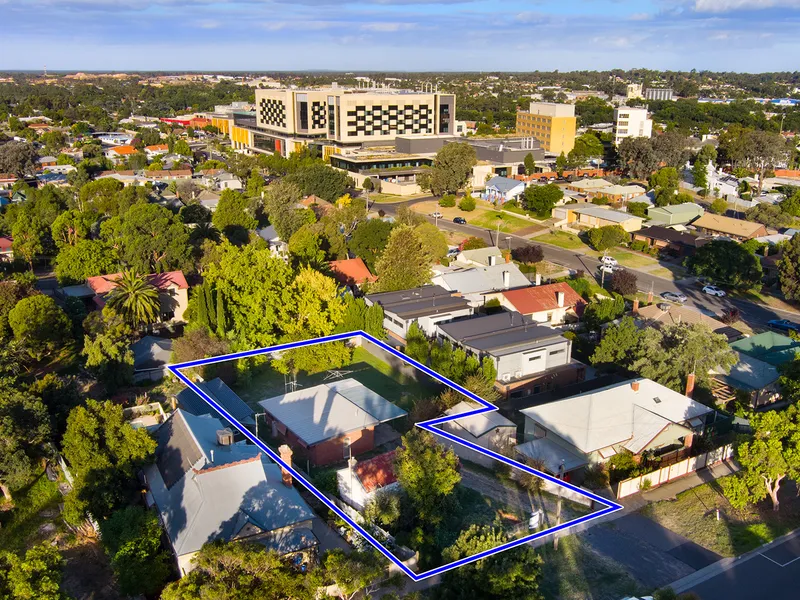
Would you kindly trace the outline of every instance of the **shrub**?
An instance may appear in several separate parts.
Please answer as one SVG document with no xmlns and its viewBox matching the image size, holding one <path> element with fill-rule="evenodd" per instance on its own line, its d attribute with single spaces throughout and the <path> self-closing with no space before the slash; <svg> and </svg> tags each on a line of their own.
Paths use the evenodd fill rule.
<svg viewBox="0 0 800 600">
<path fill-rule="evenodd" d="M 439 199 L 438 204 L 441 207 L 456 207 L 456 196 L 452 194 L 446 194 Z"/>
<path fill-rule="evenodd" d="M 626 242 L 629 238 L 629 234 L 619 225 L 610 225 L 589 230 L 588 237 L 590 243 L 597 251 L 603 251 L 617 246 Z"/>
<path fill-rule="evenodd" d="M 647 218 L 647 210 L 649 205 L 644 202 L 630 202 L 626 204 L 627 208 L 627 211 L 629 214 L 643 218 Z"/>
<path fill-rule="evenodd" d="M 465 195 L 461 200 L 458 205 L 461 211 L 470 212 L 476 209 L 476 202 L 475 198 L 470 195 Z"/>
<path fill-rule="evenodd" d="M 650 251 L 650 247 L 646 241 L 638 240 L 631 242 L 630 248 L 635 251 L 646 253 Z"/>
<path fill-rule="evenodd" d="M 321 491 L 333 494 L 338 494 L 338 488 L 336 469 L 325 469 L 313 475 L 311 479 L 315 487 Z"/>
<path fill-rule="evenodd" d="M 512 250 L 512 258 L 522 263 L 531 264 L 540 262 L 544 259 L 544 255 L 542 247 L 537 245 L 526 245 Z"/>
<path fill-rule="evenodd" d="M 471 250 L 483 248 L 487 247 L 487 243 L 483 239 L 476 237 L 469 237 L 462 245 L 462 250 Z"/>
<path fill-rule="evenodd" d="M 606 468 L 602 463 L 599 463 L 594 465 L 587 467 L 583 484 L 586 487 L 592 489 L 600 489 L 609 486 L 609 474 Z"/>
<path fill-rule="evenodd" d="M 493 314 L 501 311 L 501 304 L 499 298 L 493 298 L 485 302 L 484 307 L 485 311 L 489 314 Z"/>
<path fill-rule="evenodd" d="M 610 287 L 611 291 L 615 292 L 624 296 L 636 294 L 638 290 L 637 277 L 635 273 L 626 269 L 622 269 L 613 273 L 611 278 Z"/>
<path fill-rule="evenodd" d="M 368 522 L 387 527 L 390 527 L 396 523 L 400 516 L 401 508 L 401 502 L 398 494 L 383 490 L 379 490 L 375 495 L 365 506 L 363 516 Z"/>
<path fill-rule="evenodd" d="M 648 490 L 652 488 L 652 483 L 650 479 L 649 478 L 646 478 L 642 479 L 639 485 L 639 490 L 643 492 Z"/>
</svg>

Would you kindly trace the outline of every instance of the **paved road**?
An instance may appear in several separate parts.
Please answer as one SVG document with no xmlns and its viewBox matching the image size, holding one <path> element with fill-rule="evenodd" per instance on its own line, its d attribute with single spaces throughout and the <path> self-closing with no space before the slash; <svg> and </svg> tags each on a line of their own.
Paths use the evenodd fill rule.
<svg viewBox="0 0 800 600">
<path fill-rule="evenodd" d="M 800 597 L 798 582 L 800 582 L 800 535 L 796 535 L 776 545 L 743 558 L 732 561 L 727 569 L 690 587 L 674 586 L 682 592 L 692 591 L 702 600 L 751 600 L 755 599 L 784 600 L 794 600 Z"/>
<path fill-rule="evenodd" d="M 739 309 L 743 320 L 752 326 L 765 326 L 768 320 L 779 318 L 788 318 L 796 321 L 800 320 L 797 313 L 780 310 L 743 300 L 713 297 L 702 293 L 701 286 L 691 279 L 678 283 L 637 270 L 639 290 L 652 291 L 656 297 L 665 292 L 681 292 L 688 297 L 686 304 L 710 316 L 720 315 L 725 308 L 734 307 Z M 545 244 L 540 244 L 546 260 L 574 270 L 582 270 L 591 275 L 597 275 L 599 263 L 597 259 L 572 251 Z M 472 225 L 460 225 L 448 220 L 426 217 L 431 222 L 437 224 L 440 229 L 478 237 L 492 245 L 497 243 L 495 231 Z M 513 234 L 500 232 L 499 237 L 499 247 L 512 249 L 537 243 Z M 382 209 L 388 214 L 395 214 L 398 207 L 434 199 L 430 197 L 389 204 L 374 204 L 372 210 Z"/>
</svg>

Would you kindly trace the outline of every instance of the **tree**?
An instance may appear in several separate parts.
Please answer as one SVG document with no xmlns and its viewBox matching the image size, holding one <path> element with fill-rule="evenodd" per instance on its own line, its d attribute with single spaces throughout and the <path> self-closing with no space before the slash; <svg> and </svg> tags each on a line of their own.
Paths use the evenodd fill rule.
<svg viewBox="0 0 800 600">
<path fill-rule="evenodd" d="M 575 143 L 573 148 L 568 155 L 568 162 L 574 167 L 581 167 L 592 158 L 599 158 L 604 155 L 605 150 L 602 142 L 594 132 L 588 132 L 575 138 Z"/>
<path fill-rule="evenodd" d="M 112 391 L 118 386 L 132 383 L 134 368 L 134 356 L 130 347 L 133 337 L 133 331 L 124 318 L 115 311 L 110 306 L 106 306 L 101 313 L 93 313 L 91 321 L 87 324 L 88 333 L 85 337 L 82 355 L 86 357 L 86 366 Z"/>
<path fill-rule="evenodd" d="M 421 243 L 425 254 L 427 258 L 428 263 L 438 262 L 446 256 L 449 248 L 445 234 L 433 224 L 428 222 L 424 222 L 414 227 L 414 233 Z"/>
<path fill-rule="evenodd" d="M 678 169 L 684 165 L 689 157 L 688 146 L 689 141 L 687 137 L 678 131 L 673 129 L 656 136 L 650 140 L 656 160 L 659 164 L 663 163 L 666 167 Z"/>
<path fill-rule="evenodd" d="M 360 594 L 369 599 L 371 593 L 377 590 L 378 585 L 384 574 L 384 566 L 379 554 L 371 550 L 346 553 L 342 550 L 337 548 L 326 553 L 322 560 L 327 575 L 336 585 L 339 592 L 338 597 L 342 600 L 352 600 Z"/>
<path fill-rule="evenodd" d="M 288 240 L 292 234 L 305 224 L 312 223 L 316 220 L 312 211 L 298 210 L 295 205 L 302 199 L 302 190 L 300 186 L 286 179 L 283 179 L 269 186 L 265 200 L 265 207 L 271 223 L 282 240 Z"/>
<path fill-rule="evenodd" d="M 792 216 L 783 212 L 780 206 L 766 203 L 760 203 L 747 210 L 745 217 L 749 221 L 753 221 L 761 223 L 769 227 L 779 229 L 790 226 L 793 220 Z"/>
<path fill-rule="evenodd" d="M 708 163 L 701 160 L 699 156 L 696 159 L 692 168 L 693 180 L 694 186 L 700 188 L 702 195 L 707 195 L 708 191 L 708 172 L 707 174 Z"/>
<path fill-rule="evenodd" d="M 377 261 L 383 252 L 388 242 L 389 236 L 393 227 L 391 223 L 378 219 L 370 219 L 359 224 L 356 228 L 348 244 L 350 251 L 363 260 L 370 270 L 374 270 Z"/>
<path fill-rule="evenodd" d="M 595 330 L 599 329 L 602 324 L 607 323 L 616 319 L 623 315 L 625 310 L 624 298 L 616 293 L 612 293 L 612 297 L 589 303 L 584 310 L 583 319 L 589 328 Z"/>
<path fill-rule="evenodd" d="M 464 251 L 473 250 L 487 247 L 487 243 L 482 238 L 471 236 L 465 240 L 462 244 L 461 249 Z"/>
<path fill-rule="evenodd" d="M 137 468 L 151 460 L 157 444 L 144 429 L 134 429 L 126 420 L 121 406 L 108 401 L 102 403 L 88 399 L 85 406 L 78 406 L 70 412 L 63 440 L 63 454 L 70 466 L 75 480 L 72 492 L 66 497 L 65 518 L 73 523 L 81 523 L 88 513 L 98 519 L 106 518 L 115 510 L 128 503 L 137 486 L 135 475 Z"/>
<path fill-rule="evenodd" d="M 788 215 L 795 217 L 800 217 L 800 189 L 796 189 L 792 195 L 787 194 L 785 197 L 779 204 L 781 211 Z"/>
<path fill-rule="evenodd" d="M 321 248 L 322 241 L 313 225 L 304 225 L 289 238 L 288 245 L 288 250 L 296 265 L 303 265 L 318 268 L 325 262 L 325 253 Z"/>
<path fill-rule="evenodd" d="M 31 271 L 33 271 L 33 261 L 36 257 L 44 252 L 44 247 L 42 239 L 47 230 L 46 225 L 36 217 L 31 215 L 24 211 L 17 219 L 12 229 L 13 244 L 12 247 L 15 255 L 22 257 L 28 264 Z"/>
<path fill-rule="evenodd" d="M 773 510 L 778 511 L 780 507 L 779 493 L 783 479 L 790 478 L 796 480 L 800 474 L 800 412 L 795 404 L 782 411 L 771 411 L 763 413 L 754 413 L 750 418 L 750 424 L 754 431 L 753 438 L 740 442 L 736 449 L 736 457 L 743 469 L 736 476 L 722 480 L 724 493 L 734 508 L 742 509 L 748 504 L 755 503 L 769 496 L 772 502 Z"/>
<path fill-rule="evenodd" d="M 782 292 L 788 299 L 795 300 L 800 299 L 800 235 L 794 235 L 785 245 L 783 251 L 783 256 L 779 264 L 779 276 Z"/>
<path fill-rule="evenodd" d="M 563 192 L 561 188 L 555 184 L 547 184 L 545 185 L 531 185 L 526 188 L 524 194 L 524 199 L 526 208 L 540 218 L 545 218 L 550 217 L 552 210 L 555 206 L 563 197 Z"/>
<path fill-rule="evenodd" d="M 228 341 L 217 337 L 208 326 L 187 328 L 182 336 L 173 341 L 173 357 L 172 362 L 181 363 L 228 354 L 230 350 L 230 345 Z M 236 378 L 236 371 L 234 361 L 224 361 L 219 363 L 208 364 L 197 368 L 204 380 L 211 380 L 219 376 L 230 385 Z"/>
<path fill-rule="evenodd" d="M 535 171 L 536 166 L 534 157 L 533 157 L 532 153 L 528 153 L 524 159 L 524 164 L 526 175 L 532 175 Z"/>
<path fill-rule="evenodd" d="M 54 271 L 60 285 L 74 285 L 86 281 L 88 277 L 118 272 L 120 266 L 116 251 L 105 242 L 97 240 L 83 239 L 75 245 L 69 245 L 62 247 L 55 260 Z"/>
<path fill-rule="evenodd" d="M 374 184 L 371 178 L 370 177 L 366 177 L 363 182 L 362 185 L 362 189 L 368 192 L 370 192 L 374 190 Z"/>
<path fill-rule="evenodd" d="M 175 144 L 172 151 L 177 154 L 187 157 L 192 157 L 193 153 L 188 143 L 184 140 L 178 140 Z"/>
<path fill-rule="evenodd" d="M 589 241 L 593 248 L 601 252 L 620 245 L 626 242 L 630 239 L 628 234 L 620 225 L 609 225 L 588 230 L 588 236 Z"/>
<path fill-rule="evenodd" d="M 637 279 L 635 272 L 625 269 L 620 269 L 612 274 L 610 285 L 610 290 L 624 296 L 627 296 L 636 294 L 638 290 Z"/>
<path fill-rule="evenodd" d="M 375 291 L 394 291 L 419 287 L 430 281 L 430 256 L 425 245 L 414 228 L 407 226 L 398 226 L 391 231 L 385 250 L 376 263 L 376 272 L 378 279 L 375 285 Z"/>
<path fill-rule="evenodd" d="M 623 168 L 629 172 L 631 176 L 637 179 L 647 179 L 658 166 L 659 162 L 650 139 L 646 138 L 636 137 L 636 138 L 624 138 L 618 147 L 618 151 Z"/>
<path fill-rule="evenodd" d="M 102 543 L 109 557 L 122 593 L 128 595 L 153 595 L 161 590 L 171 574 L 170 557 L 161 548 L 161 528 L 157 515 L 139 506 L 129 506 L 115 512 L 101 524 Z"/>
<path fill-rule="evenodd" d="M 645 202 L 628 202 L 625 204 L 625 208 L 629 214 L 643 218 L 647 219 L 647 212 L 650 205 Z"/>
<path fill-rule="evenodd" d="M 665 167 L 660 169 L 650 177 L 650 185 L 655 193 L 655 205 L 661 207 L 676 203 L 675 199 L 678 188 L 679 176 L 676 168 L 672 167 Z"/>
<path fill-rule="evenodd" d="M 0 282 L 0 340 L 7 342 L 13 333 L 8 321 L 8 314 L 16 305 L 20 300 L 37 292 L 27 285 L 23 285 L 15 281 L 12 280 Z"/>
<path fill-rule="evenodd" d="M 568 162 L 563 150 L 556 159 L 555 164 L 555 169 L 558 175 L 562 177 L 564 170 L 568 167 Z"/>
<path fill-rule="evenodd" d="M 150 325 L 156 322 L 160 316 L 160 302 L 158 290 L 145 277 L 138 275 L 134 270 L 125 270 L 115 282 L 115 288 L 108 294 L 107 305 L 119 313 L 131 327 L 136 328 L 143 324 Z"/>
<path fill-rule="evenodd" d="M 398 482 L 414 506 L 421 521 L 434 526 L 442 520 L 450 497 L 461 479 L 458 469 L 458 459 L 452 450 L 439 444 L 431 433 L 415 428 L 402 437 L 402 447 L 398 449 L 395 458 L 395 471 Z"/>
<path fill-rule="evenodd" d="M 447 143 L 437 153 L 432 166 L 428 174 L 429 180 L 428 185 L 434 195 L 440 196 L 446 193 L 455 194 L 466 185 L 472 172 L 472 168 L 477 162 L 475 149 L 467 143 Z"/>
<path fill-rule="evenodd" d="M 712 240 L 696 250 L 695 254 L 688 259 L 687 265 L 693 274 L 710 278 L 714 281 L 739 289 L 750 289 L 761 286 L 762 270 L 759 259 L 736 242 L 725 240 Z"/>
<path fill-rule="evenodd" d="M 117 194 L 123 190 L 124 186 L 120 181 L 110 178 L 103 178 L 87 183 L 80 188 L 78 207 L 80 211 L 94 211 L 103 214 L 111 215 L 115 204 L 114 200 Z"/>
<path fill-rule="evenodd" d="M 748 130 L 745 136 L 743 163 L 757 174 L 758 182 L 758 196 L 761 195 L 764 180 L 767 170 L 772 169 L 786 159 L 790 150 L 785 140 L 780 134 L 758 130 Z"/>
<path fill-rule="evenodd" d="M 212 220 L 214 227 L 225 234 L 231 243 L 238 244 L 245 244 L 248 240 L 250 231 L 256 229 L 258 222 L 248 211 L 248 201 L 244 196 L 233 190 L 226 189 L 221 194 L 217 208 L 213 213 Z"/>
<path fill-rule="evenodd" d="M 469 590 L 469 596 L 478 600 L 497 598 L 506 598 L 514 600 L 541 600 L 538 583 L 541 573 L 542 560 L 529 545 L 517 549 L 497 554 L 463 566 L 446 574 L 443 583 L 436 591 L 435 597 L 441 600 L 463 598 L 465 590 Z M 492 526 L 474 524 L 461 533 L 454 544 L 444 549 L 442 553 L 443 559 L 448 563 L 499 547 L 510 540 L 502 529 Z"/>
<path fill-rule="evenodd" d="M 333 168 L 323 163 L 315 163 L 298 170 L 284 178 L 285 182 L 297 184 L 306 196 L 313 195 L 332 203 L 344 195 L 349 187 L 353 187 L 353 181 L 346 173 Z"/>
<path fill-rule="evenodd" d="M 542 248 L 540 245 L 526 244 L 526 245 L 513 249 L 511 253 L 513 259 L 522 263 L 529 264 L 533 264 L 541 262 L 544 258 L 544 253 Z"/>
<path fill-rule="evenodd" d="M 5 379 L 0 382 L 0 489 L 7 500 L 11 501 L 11 490 L 19 489 L 31 481 L 37 468 L 36 461 L 47 454 L 45 444 L 50 438 L 50 419 L 45 406 L 40 400 L 31 394 L 15 389 L 9 380 Z"/>
<path fill-rule="evenodd" d="M 62 570 L 65 562 L 57 549 L 46 542 L 32 547 L 26 551 L 24 557 L 16 555 L 10 552 L 0 552 L 0 598 L 11 600 L 68 600 L 67 596 L 61 591 Z"/>
<path fill-rule="evenodd" d="M 637 326 L 633 318 L 625 316 L 619 323 L 606 328 L 590 359 L 591 365 L 623 365 L 629 363 L 640 341 L 641 331 Z"/>
<path fill-rule="evenodd" d="M 21 343 L 36 360 L 40 360 L 65 344 L 71 341 L 71 323 L 64 312 L 51 297 L 40 294 L 21 299 L 8 314 L 8 321 L 16 340 Z"/>
<path fill-rule="evenodd" d="M 32 144 L 25 142 L 10 141 L 0 146 L 0 172 L 14 174 L 17 178 L 22 179 L 28 175 L 33 175 L 35 172 L 38 158 L 38 154 Z"/>
<path fill-rule="evenodd" d="M 458 205 L 459 209 L 466 212 L 470 212 L 476 209 L 476 201 L 474 197 L 469 194 L 467 194 L 459 201 Z"/>
<path fill-rule="evenodd" d="M 717 214 L 723 214 L 727 212 L 728 208 L 728 202 L 723 198 L 716 198 L 709 207 L 710 212 Z"/>
<path fill-rule="evenodd" d="M 161 600 L 195 600 L 199 598 L 235 600 L 251 600 L 255 598 L 262 600 L 314 600 L 320 582 L 315 580 L 314 574 L 303 574 L 275 551 L 265 551 L 264 546 L 240 541 L 232 542 L 215 541 L 204 545 L 193 560 L 194 569 L 181 579 L 168 585 L 162 593 Z"/>
<path fill-rule="evenodd" d="M 54 241 L 59 248 L 66 246 L 74 246 L 80 241 L 88 237 L 91 227 L 95 221 L 95 217 L 91 214 L 78 211 L 73 209 L 63 212 L 56 218 L 51 227 L 51 233 Z"/>
</svg>

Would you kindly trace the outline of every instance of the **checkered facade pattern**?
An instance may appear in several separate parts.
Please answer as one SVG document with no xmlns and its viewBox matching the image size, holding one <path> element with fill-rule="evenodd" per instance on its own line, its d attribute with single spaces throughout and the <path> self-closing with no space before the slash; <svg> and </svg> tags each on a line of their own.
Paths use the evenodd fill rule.
<svg viewBox="0 0 800 600">
<path fill-rule="evenodd" d="M 414 105 L 408 104 L 403 106 L 395 105 L 384 106 L 376 105 L 370 106 L 360 105 L 347 111 L 347 132 L 349 136 L 378 136 L 396 134 L 407 134 L 434 133 L 435 124 L 433 109 L 426 105 Z"/>
<path fill-rule="evenodd" d="M 325 103 L 321 102 L 312 102 L 311 107 L 311 129 L 321 129 L 326 127 L 326 117 L 327 107 Z"/>
<path fill-rule="evenodd" d="M 287 128 L 286 115 L 286 107 L 283 101 L 279 99 L 269 98 L 262 98 L 259 103 L 259 115 L 262 123 L 283 128 Z"/>
</svg>

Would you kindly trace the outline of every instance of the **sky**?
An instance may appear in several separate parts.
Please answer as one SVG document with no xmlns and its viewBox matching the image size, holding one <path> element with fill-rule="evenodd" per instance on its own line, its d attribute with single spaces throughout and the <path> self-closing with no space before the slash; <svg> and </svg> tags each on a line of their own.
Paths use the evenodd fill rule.
<svg viewBox="0 0 800 600">
<path fill-rule="evenodd" d="M 228 0 L 0 0 L 0 20 L 4 31 L 0 57 L 0 70 L 33 69 L 123 71 L 129 70 L 268 71 L 280 70 L 483 71 L 583 70 L 630 68 L 756 72 L 800 69 L 800 0 Z"/>
</svg>

